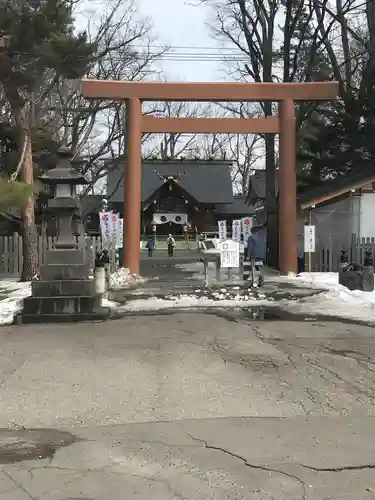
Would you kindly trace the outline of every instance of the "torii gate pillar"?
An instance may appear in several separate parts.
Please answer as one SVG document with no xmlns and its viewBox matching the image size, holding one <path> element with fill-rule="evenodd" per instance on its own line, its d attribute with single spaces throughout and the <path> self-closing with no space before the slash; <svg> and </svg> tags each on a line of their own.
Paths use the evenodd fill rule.
<svg viewBox="0 0 375 500">
<path fill-rule="evenodd" d="M 132 273 L 139 275 L 140 269 L 140 243 L 141 215 L 140 205 L 141 195 L 142 159 L 142 131 L 141 127 L 142 113 L 142 106 L 140 98 L 134 98 L 127 99 L 126 145 L 124 177 L 124 242 L 123 244 L 124 254 L 123 258 L 124 266 L 130 269 Z"/>
<path fill-rule="evenodd" d="M 281 275 L 285 275 L 297 272 L 297 217 L 296 194 L 296 129 L 295 106 L 293 99 L 285 99 L 280 102 L 280 109 L 279 160 L 280 164 L 279 177 L 279 266 Z"/>
</svg>

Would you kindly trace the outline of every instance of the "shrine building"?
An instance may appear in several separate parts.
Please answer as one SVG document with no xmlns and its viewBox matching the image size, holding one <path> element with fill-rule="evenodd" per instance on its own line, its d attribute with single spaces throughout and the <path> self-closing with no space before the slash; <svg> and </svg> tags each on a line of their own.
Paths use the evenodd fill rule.
<svg viewBox="0 0 375 500">
<path fill-rule="evenodd" d="M 142 161 L 141 212 L 141 220 L 140 235 L 148 233 L 154 225 L 158 234 L 168 234 L 181 235 L 186 224 L 191 231 L 206 232 L 217 232 L 217 221 L 226 219 L 229 226 L 235 219 L 252 215 L 252 208 L 245 203 L 245 196 L 234 196 L 231 175 L 232 161 L 213 159 L 181 159 L 174 160 L 148 159 Z M 109 204 L 109 208 L 123 215 L 124 206 L 124 163 L 120 160 L 107 162 L 107 197 Z"/>
</svg>

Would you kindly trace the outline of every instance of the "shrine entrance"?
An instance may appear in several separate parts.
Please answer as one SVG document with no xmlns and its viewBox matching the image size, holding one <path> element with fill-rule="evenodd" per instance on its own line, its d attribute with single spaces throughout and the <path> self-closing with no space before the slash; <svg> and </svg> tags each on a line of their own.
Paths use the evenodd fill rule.
<svg viewBox="0 0 375 500">
<path fill-rule="evenodd" d="M 115 81 L 109 80 L 81 80 L 81 87 L 85 99 L 116 101 L 123 100 L 127 101 L 126 154 L 126 165 L 124 176 L 124 267 L 128 267 L 133 273 L 139 274 L 140 266 L 140 233 L 141 219 L 142 133 L 242 133 L 279 134 L 279 265 L 281 274 L 295 273 L 297 269 L 297 214 L 296 191 L 296 125 L 295 102 L 308 101 L 324 101 L 333 100 L 338 97 L 339 85 L 335 82 L 291 83 L 168 83 Z M 165 118 L 142 114 L 142 101 L 176 101 L 237 102 L 266 101 L 279 102 L 279 116 L 249 119 L 241 118 Z"/>
</svg>

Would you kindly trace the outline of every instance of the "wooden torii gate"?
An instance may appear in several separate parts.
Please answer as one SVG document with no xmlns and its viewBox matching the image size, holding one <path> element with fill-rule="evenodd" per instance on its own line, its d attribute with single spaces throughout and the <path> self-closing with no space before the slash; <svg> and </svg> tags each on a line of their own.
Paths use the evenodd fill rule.
<svg viewBox="0 0 375 500">
<path fill-rule="evenodd" d="M 143 133 L 268 133 L 279 134 L 279 224 L 280 238 L 279 253 L 280 273 L 284 275 L 297 270 L 297 224 L 296 201 L 296 134 L 295 101 L 324 101 L 333 100 L 338 97 L 339 87 L 337 82 L 289 83 L 181 83 L 137 82 L 104 80 L 81 80 L 82 95 L 87 99 L 116 101 L 123 100 L 127 101 L 126 156 L 124 178 L 124 266 L 129 268 L 133 273 L 139 274 L 140 265 L 141 189 L 142 163 L 141 138 Z M 239 118 L 165 118 L 142 114 L 142 101 L 178 101 L 233 102 L 268 101 L 279 102 L 279 116 L 249 119 Z"/>
</svg>

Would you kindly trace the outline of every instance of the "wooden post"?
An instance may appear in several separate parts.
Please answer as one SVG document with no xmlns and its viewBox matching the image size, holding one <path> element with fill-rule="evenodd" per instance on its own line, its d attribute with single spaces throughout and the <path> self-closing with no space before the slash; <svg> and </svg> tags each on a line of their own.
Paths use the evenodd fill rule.
<svg viewBox="0 0 375 500">
<path fill-rule="evenodd" d="M 220 281 L 221 277 L 221 271 L 220 260 L 220 256 L 217 256 L 215 260 L 216 270 L 216 281 Z"/>
<path fill-rule="evenodd" d="M 208 269 L 208 260 L 207 256 L 204 256 L 203 260 L 204 264 L 204 286 L 207 287 L 209 286 Z"/>
</svg>

